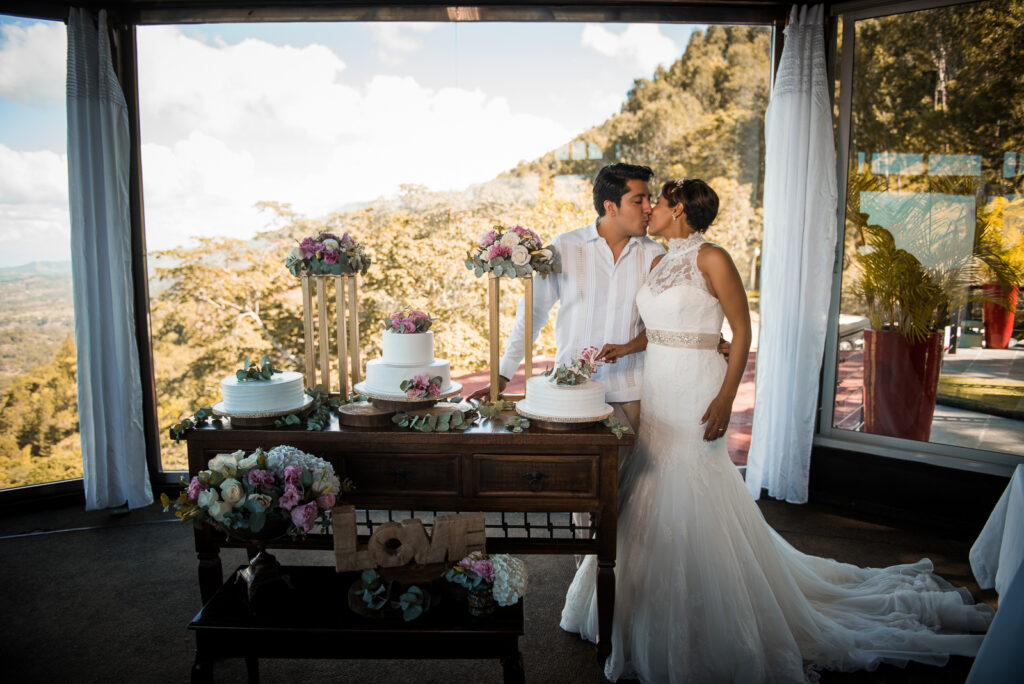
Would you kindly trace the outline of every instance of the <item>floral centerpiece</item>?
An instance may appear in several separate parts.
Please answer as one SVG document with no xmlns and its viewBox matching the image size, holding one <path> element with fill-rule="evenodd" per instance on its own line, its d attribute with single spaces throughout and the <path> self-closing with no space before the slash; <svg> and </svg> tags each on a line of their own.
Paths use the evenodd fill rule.
<svg viewBox="0 0 1024 684">
<path fill-rule="evenodd" d="M 228 454 L 221 454 L 210 460 L 208 469 L 201 471 L 189 481 L 182 480 L 183 489 L 173 502 L 165 493 L 160 496 L 166 512 L 174 508 L 179 519 L 198 525 L 207 523 L 245 541 L 281 535 L 304 536 L 319 522 L 323 531 L 329 527 L 329 512 L 343 492 L 351 489 L 351 482 L 340 482 L 330 463 L 290 446 L 279 446 L 267 452 L 260 449 L 248 454 L 241 450 Z"/>
<path fill-rule="evenodd" d="M 597 360 L 598 348 L 594 346 L 589 346 L 577 353 L 569 364 L 562 364 L 556 369 L 549 369 L 541 374 L 549 377 L 550 381 L 562 385 L 577 385 L 586 382 L 604 362 Z"/>
<path fill-rule="evenodd" d="M 415 310 L 408 307 L 392 313 L 384 320 L 384 329 L 393 333 L 405 334 L 420 333 L 428 331 L 433 323 L 436 319 L 431 317 L 426 313 L 420 310 Z"/>
<path fill-rule="evenodd" d="M 432 399 L 440 397 L 441 391 L 440 391 L 443 380 L 441 376 L 430 377 L 426 372 L 415 376 L 411 379 L 402 381 L 400 385 L 401 390 L 405 392 L 407 398 L 417 398 Z"/>
<path fill-rule="evenodd" d="M 477 245 L 468 252 L 465 264 L 478 278 L 486 272 L 491 272 L 498 276 L 517 278 L 529 277 L 535 272 L 546 278 L 547 274 L 561 272 L 561 266 L 558 254 L 551 246 L 544 247 L 538 234 L 533 231 L 518 225 L 505 227 L 497 226 L 483 234 Z"/>
<path fill-rule="evenodd" d="M 371 263 L 371 258 L 366 254 L 364 246 L 353 239 L 347 232 L 339 236 L 333 233 L 322 231 L 311 237 L 304 238 L 298 245 L 290 250 L 286 259 L 286 266 L 293 275 L 298 276 L 303 274 L 316 275 L 336 275 L 361 273 L 365 275 Z"/>
<path fill-rule="evenodd" d="M 506 554 L 489 555 L 480 551 L 475 551 L 459 561 L 446 572 L 445 578 L 466 588 L 469 592 L 470 614 L 482 615 L 493 611 L 495 605 L 508 606 L 515 604 L 525 594 L 527 585 L 527 570 L 522 560 Z"/>
</svg>

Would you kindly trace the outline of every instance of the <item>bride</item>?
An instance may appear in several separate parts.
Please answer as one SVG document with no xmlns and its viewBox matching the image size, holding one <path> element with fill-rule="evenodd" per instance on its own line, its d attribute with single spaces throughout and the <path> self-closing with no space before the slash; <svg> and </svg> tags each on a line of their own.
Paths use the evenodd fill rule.
<svg viewBox="0 0 1024 684">
<path fill-rule="evenodd" d="M 655 262 L 635 300 L 647 329 L 640 427 L 633 452 L 620 469 L 616 588 L 611 654 L 604 664 L 607 679 L 636 678 L 644 682 L 786 682 L 814 680 L 818 669 L 848 670 L 873 669 L 881 662 L 904 665 L 909 659 L 940 666 L 952 655 L 975 655 L 983 637 L 963 633 L 984 631 L 992 618 L 990 606 L 966 604 L 970 597 L 932 574 L 930 560 L 882 569 L 863 568 L 803 554 L 791 546 L 766 523 L 729 458 L 724 436 L 750 347 L 750 321 L 746 298 L 737 270 L 726 251 L 704 240 L 703 234 L 718 212 L 718 196 L 703 180 L 683 179 L 666 183 L 650 218 L 649 233 L 668 238 L 669 253 Z M 594 641 L 597 635 L 596 556 L 587 556 L 569 586 L 560 627 Z M 734 334 L 728 363 L 715 351 L 724 314 Z M 644 348 L 644 337 L 608 350 L 609 362 Z"/>
</svg>

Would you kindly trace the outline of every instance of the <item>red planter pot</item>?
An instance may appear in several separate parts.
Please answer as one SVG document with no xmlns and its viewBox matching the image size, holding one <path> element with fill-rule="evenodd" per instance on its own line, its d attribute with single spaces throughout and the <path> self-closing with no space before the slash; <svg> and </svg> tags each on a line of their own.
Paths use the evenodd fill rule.
<svg viewBox="0 0 1024 684">
<path fill-rule="evenodd" d="M 1010 292 L 1008 310 L 999 303 L 986 301 L 983 304 L 983 314 L 985 326 L 985 347 L 992 349 L 1005 349 L 1011 337 L 1014 323 L 1014 315 L 1018 298 L 1018 287 L 1014 286 Z M 983 284 L 983 289 L 986 294 L 1000 299 L 1004 294 L 1004 288 L 998 283 Z"/>
<path fill-rule="evenodd" d="M 937 387 L 942 354 L 942 337 L 940 333 L 933 333 L 920 343 L 910 344 L 900 333 L 867 329 L 864 338 L 864 428 L 866 432 L 928 442 L 936 400 Z"/>
</svg>

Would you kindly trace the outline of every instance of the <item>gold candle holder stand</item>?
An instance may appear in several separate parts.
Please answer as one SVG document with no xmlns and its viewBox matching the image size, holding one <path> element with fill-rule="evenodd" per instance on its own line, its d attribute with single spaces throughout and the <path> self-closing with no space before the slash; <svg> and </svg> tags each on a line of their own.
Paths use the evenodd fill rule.
<svg viewBox="0 0 1024 684">
<path fill-rule="evenodd" d="M 307 388 L 320 387 L 329 394 L 336 394 L 347 398 L 350 378 L 352 388 L 360 379 L 359 327 L 358 312 L 358 283 L 356 274 L 341 275 L 301 275 L 305 348 L 305 384 Z M 333 281 L 336 305 L 335 350 L 338 363 L 338 392 L 331 392 L 329 329 L 327 310 L 327 297 L 328 281 Z M 316 306 L 318 335 L 314 335 L 314 324 L 313 319 L 314 305 Z M 317 282 L 314 303 L 313 279 Z M 318 366 L 321 379 L 318 383 Z"/>
<path fill-rule="evenodd" d="M 504 400 L 517 401 L 523 398 L 525 394 L 505 394 L 498 391 L 499 366 L 500 290 L 501 277 L 489 272 L 488 278 L 489 340 L 490 364 L 490 401 L 495 402 L 500 398 Z M 524 363 L 525 367 L 524 384 L 532 376 L 533 356 L 533 275 L 524 278 L 525 316 L 525 348 Z"/>
</svg>

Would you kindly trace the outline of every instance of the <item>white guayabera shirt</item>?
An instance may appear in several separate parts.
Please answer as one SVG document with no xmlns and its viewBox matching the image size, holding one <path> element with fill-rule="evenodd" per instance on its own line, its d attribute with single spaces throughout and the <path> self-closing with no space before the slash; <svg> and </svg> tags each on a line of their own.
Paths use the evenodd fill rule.
<svg viewBox="0 0 1024 684">
<path fill-rule="evenodd" d="M 551 309 L 556 302 L 561 302 L 555 325 L 557 351 L 556 364 L 570 363 L 574 355 L 587 346 L 602 347 L 605 343 L 622 344 L 636 337 L 644 328 L 635 303 L 636 294 L 645 281 L 654 259 L 666 251 L 657 242 L 645 237 L 631 237 L 616 262 L 607 242 L 598 234 L 595 222 L 584 227 L 557 235 L 550 244 L 561 257 L 562 272 L 544 278 L 534 277 L 533 325 L 534 341 L 546 323 Z M 616 363 L 601 365 L 595 377 L 605 383 L 607 402 L 622 402 L 640 399 L 644 353 L 626 355 Z M 511 378 L 525 355 L 525 297 L 517 305 L 516 319 L 499 370 L 502 377 Z"/>
</svg>

